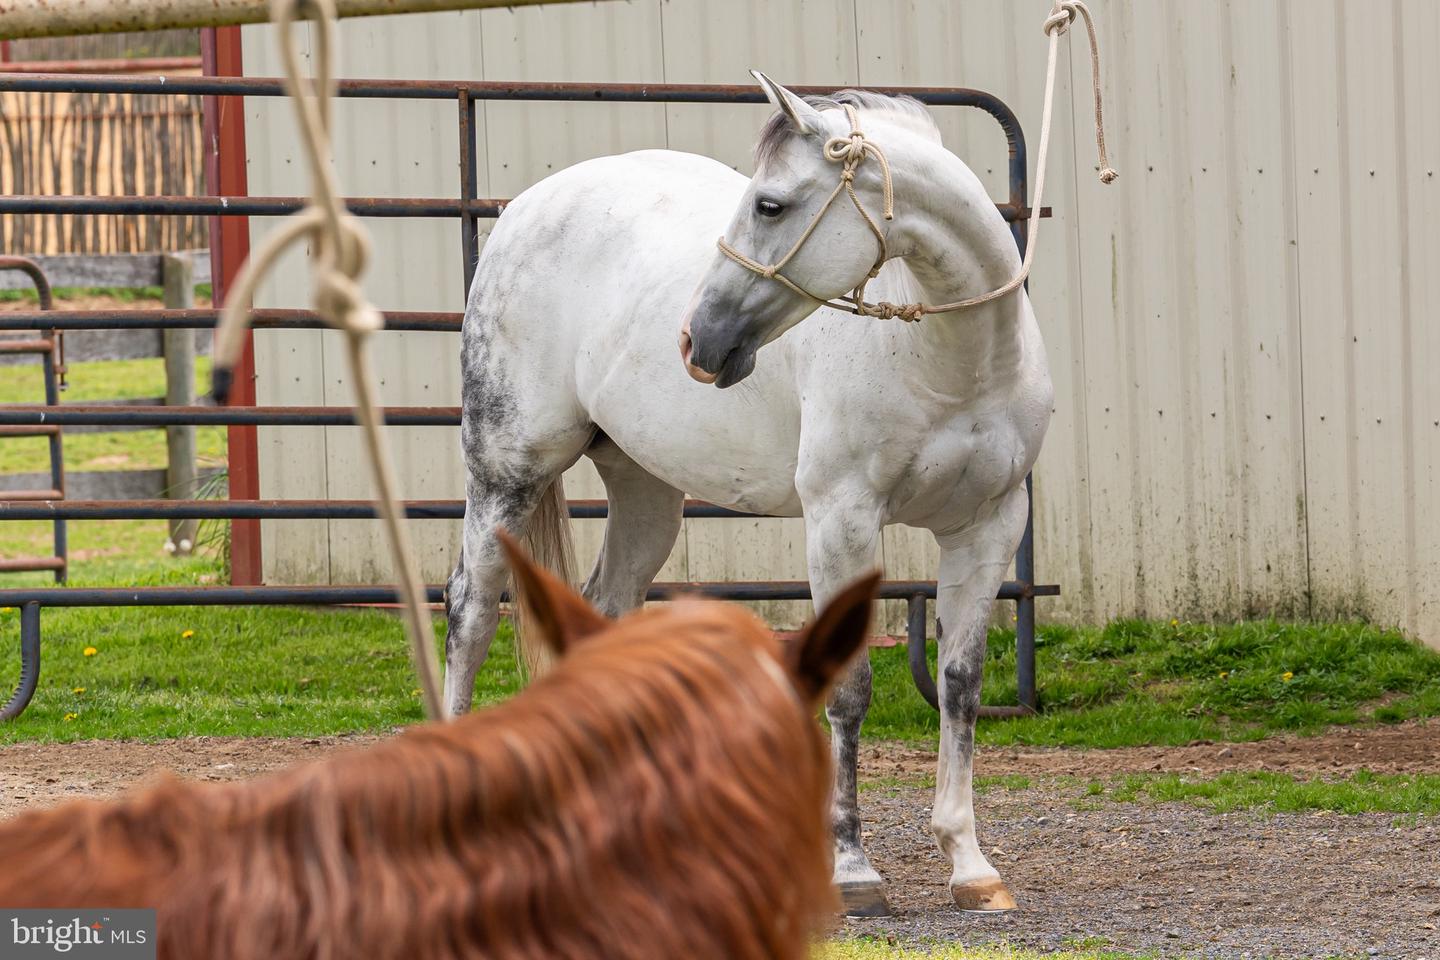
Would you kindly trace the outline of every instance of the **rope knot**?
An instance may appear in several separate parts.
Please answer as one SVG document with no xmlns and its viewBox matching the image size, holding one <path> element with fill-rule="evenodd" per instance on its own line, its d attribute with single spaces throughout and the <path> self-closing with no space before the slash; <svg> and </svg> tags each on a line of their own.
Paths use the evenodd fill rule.
<svg viewBox="0 0 1440 960">
<path fill-rule="evenodd" d="M 886 301 L 881 301 L 871 305 L 865 310 L 866 314 L 875 318 L 885 320 L 899 318 L 906 322 L 917 322 L 922 318 L 925 312 L 925 305 L 920 303 L 898 304 Z"/>
<path fill-rule="evenodd" d="M 1054 6 L 1051 13 L 1043 23 L 1043 32 L 1047 35 L 1062 35 L 1068 32 L 1071 25 L 1079 14 L 1076 3 L 1072 0 L 1055 0 Z"/>
<path fill-rule="evenodd" d="M 1099 178 L 1101 183 L 1107 185 L 1113 183 L 1119 176 L 1118 171 L 1113 168 L 1107 166 L 1099 172 Z"/>
<path fill-rule="evenodd" d="M 861 162 L 870 146 L 862 132 L 854 131 L 848 136 L 833 137 L 826 142 L 824 149 L 826 158 L 831 161 L 843 163 L 847 169 L 852 169 Z"/>
</svg>

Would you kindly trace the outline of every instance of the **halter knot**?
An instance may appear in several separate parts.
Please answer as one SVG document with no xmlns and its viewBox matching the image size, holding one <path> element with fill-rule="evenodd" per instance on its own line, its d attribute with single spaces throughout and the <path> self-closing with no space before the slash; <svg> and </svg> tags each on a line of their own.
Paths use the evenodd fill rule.
<svg viewBox="0 0 1440 960">
<path fill-rule="evenodd" d="M 863 304 L 863 315 L 885 320 L 899 318 L 906 322 L 918 322 L 926 312 L 924 303 L 897 304 L 886 301 L 881 301 L 873 304 Z"/>
<path fill-rule="evenodd" d="M 852 169 L 862 161 L 867 151 L 871 146 L 861 131 L 855 130 L 848 136 L 839 136 L 829 139 L 826 143 L 824 149 L 826 158 L 834 162 L 843 162 L 848 169 Z"/>
</svg>

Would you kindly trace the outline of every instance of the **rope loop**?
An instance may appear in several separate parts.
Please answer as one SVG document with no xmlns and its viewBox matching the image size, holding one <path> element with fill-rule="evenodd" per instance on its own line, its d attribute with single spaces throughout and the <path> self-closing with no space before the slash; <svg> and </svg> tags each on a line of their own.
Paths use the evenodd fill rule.
<svg viewBox="0 0 1440 960">
<path fill-rule="evenodd" d="M 1047 35 L 1061 36 L 1065 34 L 1079 14 L 1075 0 L 1056 0 L 1051 13 L 1043 23 L 1043 32 Z"/>
</svg>

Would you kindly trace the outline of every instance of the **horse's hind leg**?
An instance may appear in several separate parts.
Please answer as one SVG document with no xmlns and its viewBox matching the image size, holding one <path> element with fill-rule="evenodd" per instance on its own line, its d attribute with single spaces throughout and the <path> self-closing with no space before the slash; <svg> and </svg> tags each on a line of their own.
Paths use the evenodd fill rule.
<svg viewBox="0 0 1440 960">
<path fill-rule="evenodd" d="M 682 522 L 683 493 L 639 467 L 611 441 L 603 437 L 587 451 L 605 484 L 609 507 L 602 550 L 584 588 L 584 595 L 600 610 L 614 617 L 643 604 L 647 590 L 672 550 Z"/>
<path fill-rule="evenodd" d="M 467 436 L 464 442 L 470 472 L 460 557 L 446 587 L 447 634 L 444 693 L 446 712 L 455 716 L 470 710 L 476 673 L 485 661 L 498 624 L 500 599 L 508 580 L 508 569 L 495 532 L 500 527 L 517 538 L 523 537 L 529 521 L 554 481 L 577 459 L 594 429 L 587 423 L 541 443 L 502 446 Z"/>
</svg>

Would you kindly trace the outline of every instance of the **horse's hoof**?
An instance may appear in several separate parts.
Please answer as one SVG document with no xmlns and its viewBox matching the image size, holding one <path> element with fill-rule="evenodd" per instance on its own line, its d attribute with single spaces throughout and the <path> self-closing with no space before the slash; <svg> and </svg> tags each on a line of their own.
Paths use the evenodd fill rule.
<svg viewBox="0 0 1440 960">
<path fill-rule="evenodd" d="M 852 918 L 879 918 L 893 916 L 885 896 L 883 882 L 864 881 L 856 883 L 842 883 L 838 885 L 842 903 L 842 911 L 844 916 Z"/>
<path fill-rule="evenodd" d="M 982 913 L 995 913 L 1013 910 L 1017 905 L 1005 884 L 999 878 L 978 880 L 963 884 L 951 884 L 952 896 L 958 908 L 964 911 Z"/>
</svg>

